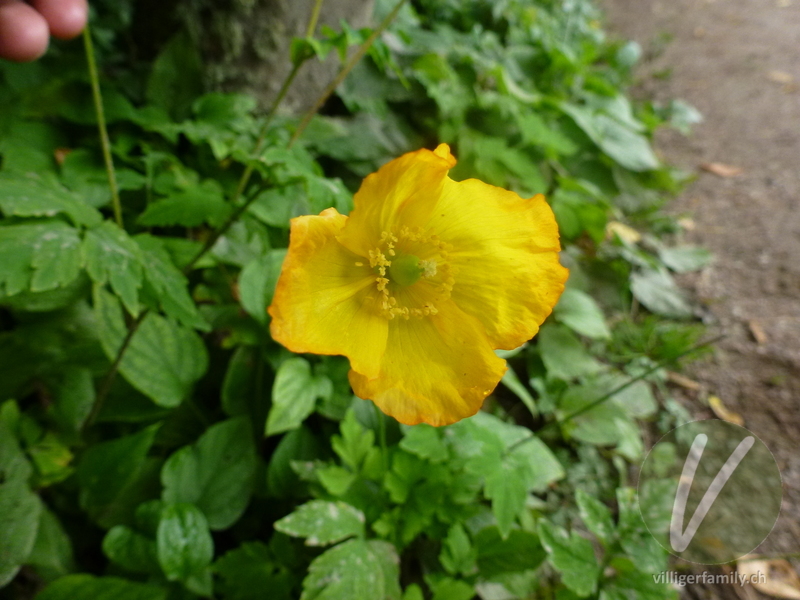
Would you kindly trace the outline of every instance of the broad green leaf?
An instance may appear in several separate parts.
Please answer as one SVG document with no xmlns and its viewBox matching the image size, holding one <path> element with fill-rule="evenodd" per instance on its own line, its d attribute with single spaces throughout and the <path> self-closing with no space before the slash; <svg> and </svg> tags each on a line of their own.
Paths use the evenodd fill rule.
<svg viewBox="0 0 800 600">
<path fill-rule="evenodd" d="M 258 388 L 255 382 L 259 376 L 258 369 L 266 370 L 267 366 L 261 358 L 259 348 L 241 345 L 235 350 L 229 361 L 221 391 L 221 400 L 222 408 L 228 416 L 250 415 L 255 403 L 263 402 L 264 398 L 256 398 Z"/>
<path fill-rule="evenodd" d="M 272 435 L 297 428 L 314 410 L 316 400 L 325 390 L 323 381 L 327 381 L 329 388 L 330 382 L 327 378 L 321 379 L 312 375 L 310 364 L 305 359 L 297 357 L 284 361 L 278 369 L 273 386 L 272 395 L 272 403 L 266 423 L 266 435 Z"/>
<path fill-rule="evenodd" d="M 89 368 L 71 367 L 63 373 L 62 377 L 56 383 L 53 390 L 53 399 L 52 414 L 63 430 L 77 433 L 81 429 L 93 406 L 96 398 L 93 374 Z"/>
<path fill-rule="evenodd" d="M 188 116 L 190 106 L 203 90 L 202 77 L 203 65 L 196 46 L 191 40 L 187 31 L 182 31 L 170 39 L 154 62 L 147 84 L 146 95 L 148 102 L 164 109 L 177 119 Z"/>
<path fill-rule="evenodd" d="M 652 312 L 666 317 L 681 318 L 687 318 L 691 316 L 693 311 L 681 290 L 669 274 L 663 270 L 645 270 L 631 274 L 630 280 L 631 291 L 639 302 Z"/>
<path fill-rule="evenodd" d="M 544 149 L 550 154 L 557 156 L 570 156 L 578 151 L 578 146 L 558 129 L 550 125 L 537 113 L 531 111 L 527 111 L 517 116 L 517 122 L 525 144 Z"/>
<path fill-rule="evenodd" d="M 272 251 L 248 263 L 240 273 L 239 284 L 240 300 L 243 308 L 260 323 L 264 324 L 268 323 L 267 306 L 271 303 L 274 291 L 286 253 L 286 249 L 272 250 Z"/>
<path fill-rule="evenodd" d="M 602 369 L 602 365 L 591 356 L 578 339 L 564 326 L 551 324 L 547 324 L 541 327 L 537 337 L 539 350 L 549 377 L 561 379 L 568 381 L 574 378 L 596 373 Z"/>
<path fill-rule="evenodd" d="M 439 555 L 439 559 L 442 565 L 449 574 L 454 575 L 462 574 L 469 575 L 476 570 L 476 564 L 477 552 L 473 547 L 467 534 L 464 528 L 459 522 L 450 527 L 447 537 L 443 540 L 442 549 Z"/>
<path fill-rule="evenodd" d="M 318 456 L 320 441 L 308 428 L 302 426 L 297 429 L 290 431 L 283 436 L 272 455 L 267 470 L 267 483 L 270 494 L 279 498 L 286 498 L 300 495 L 303 491 L 299 478 L 291 467 L 292 461 L 310 461 Z"/>
<path fill-rule="evenodd" d="M 184 503 L 167 505 L 163 510 L 157 533 L 157 556 L 162 569 L 168 580 L 185 582 L 202 571 L 210 564 L 213 557 L 214 545 L 205 516 L 195 505 Z"/>
<path fill-rule="evenodd" d="M 120 365 L 120 373 L 137 389 L 149 397 L 159 406 L 174 407 L 180 404 L 189 394 L 194 383 L 205 374 L 208 364 L 208 355 L 204 344 L 195 332 L 157 314 L 148 313 L 131 339 Z M 128 332 L 119 302 L 114 296 L 97 287 L 94 294 L 95 311 L 99 328 L 100 341 L 109 360 L 114 360 Z"/>
<path fill-rule="evenodd" d="M 349 540 L 328 550 L 312 561 L 307 575 L 303 582 L 303 592 L 300 600 L 353 600 L 357 598 L 368 598 L 376 600 L 400 600 L 398 558 L 393 546 L 385 542 L 376 540 L 368 542 L 361 540 Z"/>
<path fill-rule="evenodd" d="M 57 289 L 72 283 L 79 275 L 83 262 L 80 248 L 81 244 L 77 230 L 60 221 L 38 222 L 40 223 L 20 224 L 0 227 L 0 291 L 8 297 L 25 291 L 38 292 Z"/>
<path fill-rule="evenodd" d="M 186 227 L 196 227 L 204 223 L 219 228 L 231 214 L 231 205 L 226 202 L 221 186 L 214 180 L 206 180 L 199 185 L 173 194 L 165 198 L 151 203 L 139 217 L 138 221 L 141 225 L 165 227 L 178 225 Z"/>
<path fill-rule="evenodd" d="M 432 600 L 472 600 L 475 595 L 475 591 L 474 587 L 465 581 L 446 577 L 436 580 L 429 578 L 427 581 L 433 592 Z"/>
<path fill-rule="evenodd" d="M 554 309 L 555 318 L 577 333 L 593 339 L 608 339 L 611 335 L 602 311 L 593 298 L 584 292 L 568 286 L 564 291 Z"/>
<path fill-rule="evenodd" d="M 702 247 L 686 245 L 687 246 L 667 247 L 663 247 L 659 249 L 659 256 L 666 266 L 673 271 L 677 273 L 685 273 L 699 270 L 708 265 L 711 261 L 713 257 L 710 251 Z"/>
<path fill-rule="evenodd" d="M 535 533 L 516 529 L 510 531 L 507 537 L 503 537 L 496 526 L 491 526 L 483 529 L 474 536 L 474 543 L 477 553 L 477 562 L 482 577 L 489 578 L 501 573 L 518 572 L 536 568 L 546 559 L 546 553 Z"/>
<path fill-rule="evenodd" d="M 212 530 L 226 529 L 239 519 L 246 508 L 253 490 L 257 463 L 256 452 L 250 420 L 242 416 L 211 425 L 193 446 L 185 446 L 171 455 L 162 468 L 161 479 L 164 486 L 163 498 L 166 503 L 192 503 L 203 511 Z"/>
<path fill-rule="evenodd" d="M 293 577 L 275 558 L 269 548 L 261 542 L 246 542 L 237 548 L 228 552 L 214 563 L 214 571 L 222 578 L 218 586 L 227 600 L 263 600 L 265 591 L 268 590 L 270 600 L 290 600 L 293 581 Z"/>
<path fill-rule="evenodd" d="M 153 289 L 163 312 L 186 326 L 208 331 L 211 327 L 201 316 L 187 289 L 188 281 L 181 271 L 176 267 L 163 243 L 159 238 L 146 234 L 141 234 L 134 238 L 141 250 L 143 259 L 147 267 L 144 272 L 146 281 Z"/>
<path fill-rule="evenodd" d="M 586 597 L 594 592 L 601 574 L 600 566 L 597 560 L 591 543 L 574 532 L 569 534 L 561 528 L 546 521 L 540 521 L 538 529 L 541 542 L 547 552 L 550 563 L 561 573 L 563 584 L 580 597 Z"/>
<path fill-rule="evenodd" d="M 66 215 L 75 225 L 96 226 L 102 221 L 102 215 L 64 187 L 53 177 L 38 175 L 34 173 L 22 173 L 2 172 L 0 176 L 0 209 L 6 217 L 51 217 L 61 214 Z"/>
<path fill-rule="evenodd" d="M 589 530 L 597 536 L 606 546 L 612 538 L 615 530 L 610 511 L 608 507 L 595 497 L 579 489 L 576 493 L 576 498 L 580 513 L 581 518 Z"/>
<path fill-rule="evenodd" d="M 109 441 L 92 445 L 83 453 L 77 467 L 77 477 L 80 488 L 80 503 L 82 508 L 88 512 L 90 516 L 102 523 L 112 520 L 116 508 L 128 501 L 125 494 L 147 468 L 147 455 L 152 444 L 159 426 L 153 425 L 134 434 L 119 437 Z"/>
<path fill-rule="evenodd" d="M 305 538 L 308 546 L 324 546 L 336 543 L 353 536 L 362 537 L 364 533 L 365 518 L 363 513 L 349 504 L 342 502 L 331 502 L 319 500 L 313 500 L 298 507 L 294 512 L 275 523 L 275 529 L 290 536 Z"/>
<path fill-rule="evenodd" d="M 154 585 L 139 583 L 115 577 L 97 577 L 85 574 L 68 575 L 57 580 L 48 586 L 36 596 L 36 600 L 167 600 L 168 589 Z"/>
<path fill-rule="evenodd" d="M 27 561 L 36 541 L 42 504 L 37 494 L 31 491 L 28 481 L 31 469 L 13 434 L 4 423 L 0 420 L 0 486 L 0 588 L 12 580 L 21 566 Z"/>
<path fill-rule="evenodd" d="M 46 582 L 50 582 L 75 570 L 72 542 L 56 516 L 50 511 L 45 508 L 41 511 L 36 540 L 26 563 L 36 569 L 37 575 Z"/>
<path fill-rule="evenodd" d="M 625 409 L 609 399 L 564 423 L 565 430 L 572 437 L 588 443 L 599 445 L 615 445 L 622 439 L 622 432 L 618 424 L 629 419 Z M 595 381 L 570 387 L 559 399 L 559 411 L 563 419 L 583 409 L 603 396 L 606 390 Z"/>
<path fill-rule="evenodd" d="M 83 246 L 87 271 L 94 282 L 100 285 L 110 282 L 112 289 L 132 315 L 138 315 L 139 309 L 138 291 L 143 282 L 143 258 L 140 248 L 128 234 L 111 221 L 104 221 L 100 226 L 87 231 Z"/>
<path fill-rule="evenodd" d="M 111 561 L 127 570 L 137 573 L 154 574 L 159 574 L 161 570 L 159 565 L 156 541 L 123 525 L 117 525 L 108 531 L 102 542 L 102 548 L 104 553 Z"/>
</svg>

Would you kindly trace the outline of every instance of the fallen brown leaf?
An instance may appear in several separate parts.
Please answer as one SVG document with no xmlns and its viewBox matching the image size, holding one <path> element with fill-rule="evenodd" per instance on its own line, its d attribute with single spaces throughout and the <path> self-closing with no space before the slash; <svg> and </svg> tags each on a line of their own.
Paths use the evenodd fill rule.
<svg viewBox="0 0 800 600">
<path fill-rule="evenodd" d="M 772 81 L 779 84 L 789 84 L 794 81 L 794 77 L 790 74 L 786 72 L 777 70 L 773 70 L 768 73 L 768 78 Z"/>
<path fill-rule="evenodd" d="M 700 168 L 717 176 L 725 178 L 734 177 L 741 174 L 744 170 L 742 168 L 721 163 L 714 162 L 712 163 L 701 163 Z"/>
<path fill-rule="evenodd" d="M 748 325 L 749 329 L 753 337 L 757 344 L 762 345 L 766 344 L 769 339 L 758 321 L 754 320 L 749 320 Z"/>
<path fill-rule="evenodd" d="M 719 397 L 715 396 L 710 396 L 708 399 L 709 406 L 717 417 L 721 419 L 739 426 L 744 426 L 744 420 L 742 416 L 737 413 L 731 411 L 726 408 Z"/>
<path fill-rule="evenodd" d="M 748 581 L 759 591 L 770 596 L 792 600 L 800 600 L 800 579 L 789 562 L 783 559 L 757 560 L 748 560 L 747 556 L 737 562 L 737 570 L 741 579 Z"/>
<path fill-rule="evenodd" d="M 667 378 L 669 381 L 687 389 L 694 390 L 699 390 L 703 387 L 701 384 L 693 380 L 678 373 L 667 371 Z"/>
</svg>

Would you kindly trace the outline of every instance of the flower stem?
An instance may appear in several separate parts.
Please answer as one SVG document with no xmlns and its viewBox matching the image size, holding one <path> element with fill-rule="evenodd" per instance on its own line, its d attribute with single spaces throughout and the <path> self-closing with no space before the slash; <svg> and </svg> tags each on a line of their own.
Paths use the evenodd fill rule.
<svg viewBox="0 0 800 600">
<path fill-rule="evenodd" d="M 312 37 L 315 33 L 319 17 L 323 0 L 316 0 L 312 12 L 307 28 L 306 37 Z"/>
<path fill-rule="evenodd" d="M 111 193 L 115 221 L 119 227 L 123 227 L 121 206 L 116 178 L 105 119 L 98 74 L 89 25 L 83 29 L 83 38 L 89 73 L 103 156 Z"/>
<path fill-rule="evenodd" d="M 289 144 L 290 148 L 302 134 L 314 116 L 322 107 L 328 98 L 344 80 L 349 73 L 367 52 L 374 42 L 388 27 L 399 12 L 407 0 L 399 0 L 393 9 L 383 20 L 379 25 L 361 45 L 353 56 L 348 61 L 340 71 L 335 78 L 325 89 L 312 107 L 305 115 L 291 139 Z"/>
</svg>

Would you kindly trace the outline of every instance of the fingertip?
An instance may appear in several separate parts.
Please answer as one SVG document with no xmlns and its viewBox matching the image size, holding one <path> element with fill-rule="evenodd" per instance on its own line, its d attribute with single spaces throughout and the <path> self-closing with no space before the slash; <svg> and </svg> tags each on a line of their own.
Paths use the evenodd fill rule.
<svg viewBox="0 0 800 600">
<path fill-rule="evenodd" d="M 0 57 L 17 62 L 26 62 L 34 60 L 42 56 L 47 50 L 49 43 L 49 28 L 45 19 L 30 6 L 24 3 L 15 1 L 0 3 Z"/>
<path fill-rule="evenodd" d="M 87 0 L 34 0 L 33 5 L 45 19 L 49 27 L 50 34 L 59 39 L 70 39 L 80 34 L 86 25 L 88 17 L 88 7 Z"/>
</svg>

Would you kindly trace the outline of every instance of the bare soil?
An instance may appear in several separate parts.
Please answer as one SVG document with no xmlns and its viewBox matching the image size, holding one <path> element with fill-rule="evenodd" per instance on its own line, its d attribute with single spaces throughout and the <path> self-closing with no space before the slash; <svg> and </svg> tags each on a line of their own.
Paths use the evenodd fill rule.
<svg viewBox="0 0 800 600">
<path fill-rule="evenodd" d="M 707 405 L 707 395 L 717 395 L 727 408 L 740 414 L 748 427 L 772 449 L 783 475 L 783 511 L 774 530 L 757 552 L 767 554 L 800 552 L 800 0 L 603 0 L 610 31 L 617 37 L 639 41 L 644 51 L 634 95 L 664 103 L 680 97 L 699 109 L 705 118 L 689 138 L 674 131 L 663 131 L 655 142 L 660 155 L 671 164 L 697 172 L 699 177 L 673 205 L 671 211 L 690 215 L 696 227 L 686 235 L 686 241 L 704 245 L 715 253 L 714 263 L 702 271 L 681 282 L 709 311 L 711 333 L 725 333 L 713 357 L 691 366 L 687 374 L 702 385 L 702 390 L 683 392 L 688 407 L 697 417 L 714 417 Z M 717 587 L 687 590 L 689 597 L 755 598 L 754 590 Z M 702 163 L 718 163 L 741 168 L 740 175 L 723 177 L 699 169 Z"/>
</svg>

